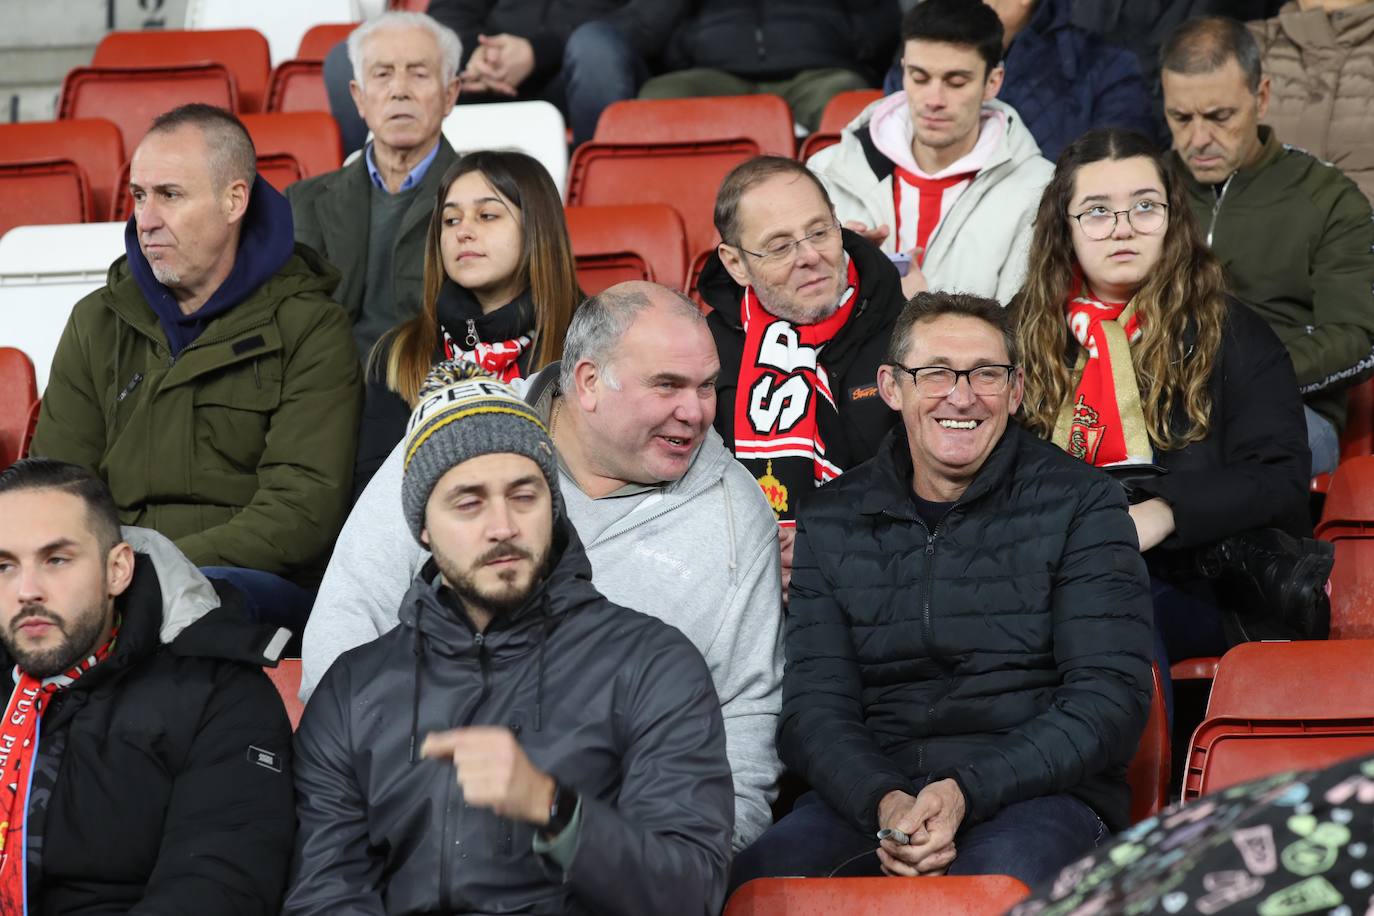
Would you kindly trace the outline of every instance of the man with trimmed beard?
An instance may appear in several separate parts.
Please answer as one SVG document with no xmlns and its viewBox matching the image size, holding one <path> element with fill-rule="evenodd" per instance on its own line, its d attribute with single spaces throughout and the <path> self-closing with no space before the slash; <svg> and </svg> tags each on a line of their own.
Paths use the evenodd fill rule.
<svg viewBox="0 0 1374 916">
<path fill-rule="evenodd" d="M 274 627 L 250 625 L 168 539 L 148 529 L 123 528 L 107 486 L 87 470 L 67 463 L 31 457 L 0 472 L 0 667 L 12 678 L 0 738 L 0 912 L 66 914 L 99 912 L 231 914 L 276 912 L 284 888 L 292 840 L 291 730 L 282 703 L 260 666 L 275 663 L 289 634 Z"/>
<path fill-rule="evenodd" d="M 593 587 L 590 563 L 562 505 L 554 446 L 537 413 L 507 386 L 471 364 L 445 363 L 430 371 L 405 439 L 401 501 L 410 534 L 433 554 L 401 603 L 399 628 L 342 656 L 327 673 L 308 705 L 297 736 L 298 841 L 285 913 L 553 912 L 570 913 L 716 913 L 722 904 L 733 819 L 732 783 L 720 710 L 707 668 L 691 643 L 674 627 L 609 602 Z"/>
</svg>

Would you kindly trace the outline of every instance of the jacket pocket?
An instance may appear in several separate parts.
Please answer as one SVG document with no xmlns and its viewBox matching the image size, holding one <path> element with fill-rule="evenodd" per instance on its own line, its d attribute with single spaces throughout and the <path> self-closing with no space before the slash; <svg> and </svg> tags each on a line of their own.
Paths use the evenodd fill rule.
<svg viewBox="0 0 1374 916">
<path fill-rule="evenodd" d="M 265 447 L 266 436 L 273 415 L 280 405 L 282 384 L 279 359 L 268 357 L 237 365 L 196 384 L 193 400 L 194 428 L 198 449 L 198 468 L 208 472 L 255 473 Z"/>
</svg>

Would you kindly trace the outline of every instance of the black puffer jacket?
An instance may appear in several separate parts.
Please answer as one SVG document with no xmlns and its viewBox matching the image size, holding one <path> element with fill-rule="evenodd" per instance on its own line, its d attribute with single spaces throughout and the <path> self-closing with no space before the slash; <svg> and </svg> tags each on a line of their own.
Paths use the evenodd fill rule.
<svg viewBox="0 0 1374 916">
<path fill-rule="evenodd" d="M 886 356 L 894 324 L 905 302 L 897 269 L 880 250 L 849 230 L 842 230 L 844 248 L 855 264 L 860 285 L 854 314 L 822 351 L 819 361 L 826 371 L 837 403 L 842 435 L 826 437 L 826 458 L 845 470 L 873 456 L 884 436 L 896 423 L 899 416 L 882 401 L 877 388 L 877 371 Z M 746 337 L 739 310 L 744 289 L 734 282 L 716 253 L 706 263 L 699 282 L 700 294 L 710 310 L 706 321 L 716 344 L 721 363 L 714 425 L 729 449 L 734 452 L 734 421 L 739 371 Z"/>
<path fill-rule="evenodd" d="M 1130 796 L 1123 772 L 1139 741 L 1150 699 L 1150 597 L 1146 574 L 1122 492 L 1114 481 L 1014 425 L 1008 429 L 971 485 L 932 532 L 916 513 L 911 494 L 912 464 L 904 429 L 895 430 L 875 458 L 817 490 L 799 517 L 786 642 L 783 709 L 779 729 L 779 756 L 832 806 L 864 831 L 876 830 L 877 803 L 891 789 L 915 794 L 928 780 L 955 777 L 967 798 L 966 825 L 986 819 L 1011 802 L 1067 791 L 1091 806 L 1113 831 L 1127 826 Z"/>
<path fill-rule="evenodd" d="M 152 534 L 159 547 L 162 576 L 148 555 L 137 553 L 133 582 L 116 604 L 122 619 L 113 654 L 56 697 L 43 716 L 27 824 L 29 913 L 46 916 L 106 916 L 110 914 L 206 914 L 210 916 L 257 916 L 279 912 L 295 827 L 290 759 L 291 728 L 275 689 L 260 668 L 276 628 L 247 624 L 238 608 L 220 606 L 208 582 L 188 578 L 194 568 L 164 539 Z M 9 674 L 14 662 L 0 649 L 0 669 Z"/>
<path fill-rule="evenodd" d="M 286 914 L 650 914 L 715 914 L 723 900 L 732 833 L 734 796 L 718 699 L 702 656 L 676 628 L 607 601 L 591 583 L 591 568 L 574 530 L 565 520 L 556 527 L 557 566 L 524 607 L 477 634 L 440 583 L 432 560 L 403 599 L 398 628 L 336 660 L 311 698 L 296 736 L 299 831 Z M 579 841 L 568 871 L 532 850 L 534 826 L 466 805 L 449 762 L 408 758 L 428 733 L 468 725 L 508 726 L 534 765 L 581 794 Z"/>
<path fill-rule="evenodd" d="M 876 86 L 897 42 L 901 12 L 896 0 L 696 0 L 686 21 L 673 35 L 664 53 L 665 69 L 712 68 L 755 79 L 787 78 L 804 69 L 843 68 L 857 71 Z"/>
</svg>

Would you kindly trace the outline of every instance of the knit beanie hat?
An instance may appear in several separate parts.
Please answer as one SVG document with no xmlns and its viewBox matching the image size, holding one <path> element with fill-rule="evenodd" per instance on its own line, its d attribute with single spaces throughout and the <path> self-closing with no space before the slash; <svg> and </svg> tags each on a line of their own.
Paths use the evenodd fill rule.
<svg viewBox="0 0 1374 916">
<path fill-rule="evenodd" d="M 554 521 L 563 514 L 557 480 L 557 465 L 553 446 L 546 429 L 534 410 L 508 386 L 471 362 L 455 359 L 436 364 L 429 372 L 420 389 L 417 404 L 410 417 L 405 438 L 402 490 L 403 512 L 417 542 L 424 527 L 426 505 L 433 488 L 448 470 L 474 457 L 492 453 L 511 453 L 526 456 L 540 467 L 552 492 Z"/>
</svg>

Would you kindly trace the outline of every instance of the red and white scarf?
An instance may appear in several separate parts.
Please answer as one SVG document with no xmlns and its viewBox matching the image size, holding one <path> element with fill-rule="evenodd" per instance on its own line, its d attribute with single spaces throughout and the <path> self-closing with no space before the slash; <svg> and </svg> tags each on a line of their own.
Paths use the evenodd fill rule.
<svg viewBox="0 0 1374 916">
<path fill-rule="evenodd" d="M 1065 308 L 1070 330 L 1081 345 L 1074 372 L 1076 381 L 1072 397 L 1061 407 L 1052 441 L 1071 454 L 1095 466 L 1150 463 L 1153 458 L 1130 348 L 1143 332 L 1134 304 L 1104 302 L 1094 297 L 1080 278 Z"/>
<path fill-rule="evenodd" d="M 468 349 L 443 330 L 445 359 L 459 359 L 476 364 L 494 375 L 504 382 L 509 383 L 522 377 L 518 361 L 521 355 L 530 344 L 532 338 L 527 334 L 511 340 L 488 343 L 477 341 Z"/>
<path fill-rule="evenodd" d="M 751 287 L 745 288 L 741 303 L 741 317 L 745 332 L 734 410 L 734 454 L 760 484 L 781 525 L 795 525 L 796 496 L 840 475 L 843 469 L 827 460 L 822 429 L 838 421 L 836 402 L 825 368 L 818 362 L 822 350 L 851 317 L 859 281 L 852 259 L 847 266 L 847 288 L 835 313 L 817 324 L 797 325 L 768 313 Z"/>
<path fill-rule="evenodd" d="M 109 655 L 117 635 L 112 633 L 110 640 L 93 655 L 79 661 L 65 673 L 40 680 L 15 666 L 12 677 L 17 682 L 0 725 L 0 816 L 6 819 L 0 825 L 0 913 L 24 913 L 26 905 L 25 844 L 25 822 L 31 776 L 39 742 L 39 721 L 54 694 L 68 687 Z"/>
</svg>

